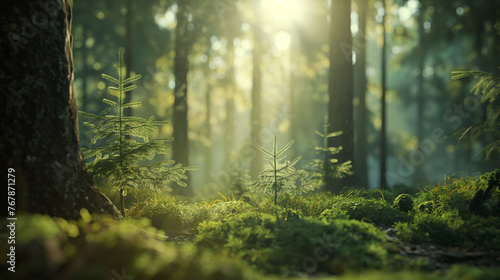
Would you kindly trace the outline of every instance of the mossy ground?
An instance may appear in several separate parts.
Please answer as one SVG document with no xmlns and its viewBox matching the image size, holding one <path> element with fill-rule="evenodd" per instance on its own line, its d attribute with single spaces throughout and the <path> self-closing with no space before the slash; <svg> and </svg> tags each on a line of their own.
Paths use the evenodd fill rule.
<svg viewBox="0 0 500 280">
<path fill-rule="evenodd" d="M 280 217 L 276 220 L 272 198 L 237 199 L 225 197 L 208 202 L 183 202 L 170 197 L 150 199 L 136 205 L 128 210 L 129 220 L 119 222 L 108 216 L 90 215 L 82 210 L 82 220 L 68 221 L 37 215 L 19 215 L 16 230 L 16 271 L 14 279 L 110 279 L 118 275 L 139 279 L 272 279 L 317 277 L 325 279 L 500 279 L 500 237 L 499 192 L 497 187 L 477 213 L 472 213 L 468 207 L 476 192 L 487 187 L 487 175 L 473 178 L 451 178 L 435 187 L 430 187 L 400 197 L 398 192 L 359 190 L 351 190 L 338 195 L 320 193 L 307 196 L 280 196 Z M 3 253 L 0 258 L 2 269 L 1 275 L 6 275 L 7 256 Z M 7 242 L 0 245 L 4 253 L 7 249 Z"/>
</svg>

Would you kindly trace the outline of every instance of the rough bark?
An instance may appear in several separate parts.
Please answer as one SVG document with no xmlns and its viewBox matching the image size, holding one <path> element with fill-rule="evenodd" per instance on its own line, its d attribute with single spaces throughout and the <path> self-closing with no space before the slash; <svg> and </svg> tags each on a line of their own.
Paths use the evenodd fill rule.
<svg viewBox="0 0 500 280">
<path fill-rule="evenodd" d="M 173 118 L 173 134 L 174 140 L 173 145 L 173 158 L 176 163 L 180 163 L 185 166 L 189 166 L 188 121 L 188 113 L 187 90 L 188 88 L 187 77 L 189 69 L 189 62 L 188 57 L 190 50 L 190 35 L 188 29 L 188 11 L 189 1 L 181 1 L 178 3 L 177 22 L 175 44 L 175 54 L 174 67 L 175 83 L 174 94 L 175 96 Z M 173 186 L 174 193 L 180 195 L 193 195 L 188 172 L 185 173 L 189 177 L 186 181 L 187 187 Z"/>
<path fill-rule="evenodd" d="M 331 147 L 343 146 L 343 150 L 337 155 L 339 162 L 345 162 L 353 159 L 353 77 L 352 54 L 352 36 L 350 28 L 351 24 L 350 16 L 351 12 L 351 0 L 333 0 L 331 5 L 330 48 L 330 62 L 329 83 L 328 90 L 329 94 L 328 115 L 329 122 L 333 125 L 329 125 L 330 132 L 337 131 L 343 131 L 342 135 L 330 138 L 328 145 Z M 334 193 L 351 184 L 352 176 L 348 176 L 336 182 L 327 182 L 327 189 Z"/>
<path fill-rule="evenodd" d="M 79 210 L 84 207 L 92 213 L 107 213 L 121 219 L 120 214 L 111 201 L 96 188 L 86 170 L 79 146 L 77 115 L 74 87 L 71 26 L 72 14 L 71 1 L 62 0 L 40 1 L 21 0 L 1 4 L 2 9 L 0 43 L 0 59 L 2 66 L 0 73 L 0 81 L 2 88 L 0 95 L 0 104 L 4 107 L 0 111 L 0 130 L 3 136 L 0 145 L 1 171 L 6 175 L 8 167 L 15 169 L 16 183 L 16 212 L 21 211 L 44 214 L 71 219 L 80 218 Z M 2 196 L 6 195 L 6 191 L 2 191 Z M 2 213 L 5 216 L 6 206 Z"/>
</svg>

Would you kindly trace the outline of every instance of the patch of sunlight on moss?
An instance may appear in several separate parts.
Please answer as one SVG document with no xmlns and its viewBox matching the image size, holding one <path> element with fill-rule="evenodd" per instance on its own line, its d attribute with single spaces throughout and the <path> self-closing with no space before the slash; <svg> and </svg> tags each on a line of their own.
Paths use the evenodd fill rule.
<svg viewBox="0 0 500 280">
<path fill-rule="evenodd" d="M 26 243 L 31 240 L 38 238 L 48 238 L 53 237 L 59 233 L 60 229 L 54 221 L 48 216 L 38 215 L 34 215 L 28 216 L 20 215 L 17 222 L 16 227 L 17 239 L 19 243 Z"/>
<path fill-rule="evenodd" d="M 78 227 L 74 224 L 70 223 L 63 219 L 59 218 L 57 222 L 57 223 L 62 230 L 69 236 L 73 238 L 75 238 L 79 235 L 79 231 Z"/>
</svg>

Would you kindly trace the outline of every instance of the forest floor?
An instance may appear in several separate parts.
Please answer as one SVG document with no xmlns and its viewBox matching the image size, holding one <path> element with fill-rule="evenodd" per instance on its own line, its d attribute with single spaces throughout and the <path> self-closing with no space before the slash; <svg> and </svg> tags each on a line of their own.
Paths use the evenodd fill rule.
<svg viewBox="0 0 500 280">
<path fill-rule="evenodd" d="M 500 250 L 472 248 L 463 248 L 455 246 L 445 246 L 430 242 L 418 244 L 414 244 L 406 242 L 396 235 L 396 230 L 392 227 L 379 227 L 386 233 L 389 240 L 397 245 L 396 253 L 402 256 L 411 259 L 423 261 L 429 264 L 428 269 L 439 275 L 443 275 L 445 271 L 454 265 L 467 265 L 482 268 L 500 268 Z M 168 236 L 166 241 L 178 244 L 193 243 L 197 235 L 191 233 L 186 229 L 172 229 L 167 231 Z M 324 275 L 325 273 L 319 273 Z"/>
<path fill-rule="evenodd" d="M 392 279 L 396 280 L 431 279 L 500 279 L 500 192 L 497 185 L 478 207 L 471 208 L 476 196 L 490 186 L 491 178 L 500 175 L 498 171 L 472 178 L 449 178 L 441 184 L 420 189 L 406 188 L 389 191 L 352 189 L 339 194 L 317 193 L 306 196 L 281 195 L 276 209 L 273 197 L 251 194 L 244 198 L 225 197 L 201 202 L 189 201 L 171 197 L 144 199 L 127 210 L 127 221 L 117 221 L 107 215 L 90 215 L 85 209 L 81 210 L 82 220 L 71 221 L 34 214 L 18 216 L 15 259 L 17 264 L 15 277 L 4 278 L 9 257 L 5 254 L 0 255 L 0 278 L 8 279 L 117 279 L 117 275 L 124 279 L 253 279 L 265 280 L 317 278 L 331 279 Z M 0 249 L 5 253 L 9 248 L 6 242 L 1 242 Z M 4 224 L 0 233 L 6 235 Z"/>
<path fill-rule="evenodd" d="M 397 237 L 392 237 L 396 239 L 399 254 L 406 257 L 413 258 L 418 258 L 427 261 L 429 264 L 429 268 L 441 274 L 455 264 L 462 264 L 480 267 L 500 268 L 500 250 L 471 248 L 449 247 L 433 243 L 413 244 L 405 242 Z M 395 230 L 392 228 L 387 229 L 390 231 Z"/>
</svg>

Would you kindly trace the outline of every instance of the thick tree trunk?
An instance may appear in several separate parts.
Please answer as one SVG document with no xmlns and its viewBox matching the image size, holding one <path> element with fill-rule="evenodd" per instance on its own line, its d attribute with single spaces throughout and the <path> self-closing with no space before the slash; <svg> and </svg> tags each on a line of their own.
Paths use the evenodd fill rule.
<svg viewBox="0 0 500 280">
<path fill-rule="evenodd" d="M 178 1 L 177 22 L 175 44 L 175 56 L 174 67 L 175 83 L 174 94 L 175 96 L 173 118 L 173 135 L 174 139 L 173 146 L 173 158 L 176 163 L 180 163 L 185 166 L 189 166 L 188 121 L 187 117 L 188 115 L 187 90 L 188 89 L 187 78 L 189 67 L 189 62 L 188 57 L 190 50 L 190 35 L 188 29 L 188 13 L 187 8 L 190 1 Z M 180 195 L 193 195 L 188 172 L 185 174 L 189 177 L 186 181 L 187 187 L 174 186 L 174 193 Z"/>
<path fill-rule="evenodd" d="M 71 25 L 72 14 L 70 1 L 63 0 L 39 1 L 22 0 L 0 5 L 2 9 L 0 43 L 0 59 L 2 66 L 0 73 L 1 92 L 0 129 L 3 135 L 0 145 L 1 171 L 6 176 L 7 168 L 14 168 L 16 195 L 16 211 L 47 214 L 68 219 L 76 219 L 80 217 L 79 210 L 84 207 L 92 213 L 107 213 L 121 219 L 120 214 L 111 201 L 96 188 L 86 171 L 84 162 L 79 149 L 77 118 L 77 108 L 74 94 Z M 7 206 L 1 210 L 5 217 Z M 4 189 L 2 196 L 7 193 Z M 3 203 L 8 200 L 2 198 Z"/>
<path fill-rule="evenodd" d="M 367 148 L 367 123 L 366 92 L 367 88 L 366 65 L 366 19 L 368 4 L 367 0 L 358 0 L 358 21 L 359 25 L 357 38 L 354 44 L 353 44 L 356 49 L 356 54 L 355 77 L 357 81 L 354 86 L 356 95 L 359 101 L 355 107 L 355 126 L 356 130 L 355 153 L 355 169 L 356 185 L 363 187 L 368 187 Z"/>
<path fill-rule="evenodd" d="M 328 115 L 328 120 L 332 125 L 329 126 L 330 132 L 342 130 L 344 134 L 329 139 L 329 147 L 335 147 L 342 146 L 343 150 L 338 155 L 339 162 L 345 162 L 353 159 L 353 77 L 352 54 L 352 36 L 350 27 L 351 0 L 333 0 L 331 5 L 330 48 L 330 61 L 329 84 L 328 90 L 329 94 Z M 348 176 L 336 182 L 327 182 L 327 189 L 334 192 L 338 192 L 345 186 L 351 185 L 352 176 Z"/>
</svg>

